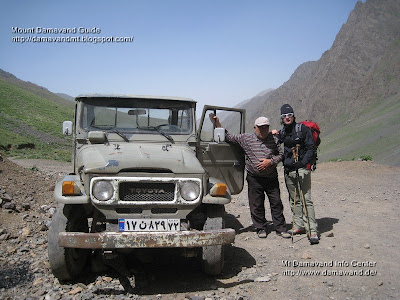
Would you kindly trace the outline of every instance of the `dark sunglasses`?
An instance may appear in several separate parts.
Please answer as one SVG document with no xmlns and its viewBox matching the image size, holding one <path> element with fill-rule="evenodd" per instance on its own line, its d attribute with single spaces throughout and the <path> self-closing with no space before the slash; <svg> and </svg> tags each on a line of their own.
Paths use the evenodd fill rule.
<svg viewBox="0 0 400 300">
<path fill-rule="evenodd" d="M 288 117 L 293 117 L 294 115 L 294 113 L 289 113 L 285 114 L 281 114 L 281 117 L 282 119 Z"/>
</svg>

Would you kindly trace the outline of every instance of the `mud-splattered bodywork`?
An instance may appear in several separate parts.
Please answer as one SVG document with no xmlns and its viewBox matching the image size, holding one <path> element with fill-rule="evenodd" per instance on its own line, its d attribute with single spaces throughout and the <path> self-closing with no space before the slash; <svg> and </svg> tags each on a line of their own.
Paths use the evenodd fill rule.
<svg viewBox="0 0 400 300">
<path fill-rule="evenodd" d="M 204 138 L 196 127 L 195 103 L 192 99 L 139 96 L 114 96 L 90 95 L 77 97 L 75 121 L 73 125 L 74 149 L 74 173 L 66 176 L 56 185 L 54 197 L 57 202 L 66 205 L 75 205 L 84 209 L 89 221 L 89 232 L 61 232 L 59 236 L 59 246 L 70 248 L 109 249 L 131 248 L 196 247 L 227 244 L 234 242 L 234 229 L 203 230 L 206 217 L 206 206 L 222 205 L 230 202 L 230 196 L 243 188 L 244 155 L 226 143 L 217 144 L 212 139 Z M 171 229 L 159 230 L 152 226 L 164 220 L 170 220 L 180 225 Z M 125 220 L 128 225 L 137 221 L 147 229 L 134 231 L 120 225 Z M 244 111 L 236 110 L 240 115 L 240 130 L 244 130 Z M 202 122 L 209 121 L 203 112 Z M 210 107 L 213 112 L 217 108 Z"/>
</svg>

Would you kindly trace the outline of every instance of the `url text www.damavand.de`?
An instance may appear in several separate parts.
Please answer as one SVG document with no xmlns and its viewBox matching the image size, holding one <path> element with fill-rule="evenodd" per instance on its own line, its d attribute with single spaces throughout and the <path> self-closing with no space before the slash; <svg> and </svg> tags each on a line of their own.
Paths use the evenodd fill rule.
<svg viewBox="0 0 400 300">
<path fill-rule="evenodd" d="M 376 269 L 349 269 L 345 270 L 339 269 L 327 269 L 319 270 L 289 269 L 285 269 L 282 273 L 283 276 L 289 276 L 293 277 L 300 276 L 375 276 L 378 274 Z"/>
</svg>

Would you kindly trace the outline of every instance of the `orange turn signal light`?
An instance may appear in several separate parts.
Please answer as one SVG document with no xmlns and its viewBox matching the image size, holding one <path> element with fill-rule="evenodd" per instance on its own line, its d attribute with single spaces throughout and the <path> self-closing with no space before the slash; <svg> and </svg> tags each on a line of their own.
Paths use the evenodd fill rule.
<svg viewBox="0 0 400 300">
<path fill-rule="evenodd" d="M 223 183 L 216 183 L 210 190 L 210 195 L 213 196 L 225 196 L 227 191 L 227 185 Z"/>
<path fill-rule="evenodd" d="M 76 195 L 80 195 L 80 191 L 78 187 L 76 186 L 74 181 L 64 181 L 62 184 L 62 195 L 65 196 Z"/>
</svg>

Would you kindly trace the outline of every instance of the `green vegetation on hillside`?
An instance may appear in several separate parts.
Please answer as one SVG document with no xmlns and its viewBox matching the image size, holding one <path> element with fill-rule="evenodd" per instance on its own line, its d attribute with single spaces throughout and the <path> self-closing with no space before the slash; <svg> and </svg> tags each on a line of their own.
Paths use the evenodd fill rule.
<svg viewBox="0 0 400 300">
<path fill-rule="evenodd" d="M 320 146 L 320 155 L 321 160 L 330 160 L 338 158 L 342 160 L 349 160 L 358 159 L 364 156 L 370 157 L 375 161 L 388 164 L 396 165 L 400 165 L 400 158 L 398 146 L 400 143 L 400 136 L 398 133 L 400 130 L 400 95 L 396 94 L 384 100 L 375 103 L 365 108 L 359 115 L 359 117 L 351 119 L 341 128 L 325 136 L 322 133 L 322 142 Z"/>
<path fill-rule="evenodd" d="M 63 136 L 61 127 L 64 120 L 73 120 L 73 105 L 65 105 L 61 102 L 56 102 L 45 96 L 39 95 L 32 90 L 32 83 L 29 89 L 24 89 L 21 82 L 17 85 L 10 82 L 6 79 L 0 78 L 0 103 L 1 107 L 0 116 L 0 144 L 3 154 L 9 156 L 18 156 L 26 158 L 41 158 L 63 160 L 71 160 L 72 143 L 71 139 Z M 34 149 L 17 149 L 23 144 L 29 143 L 34 144 Z"/>
</svg>

